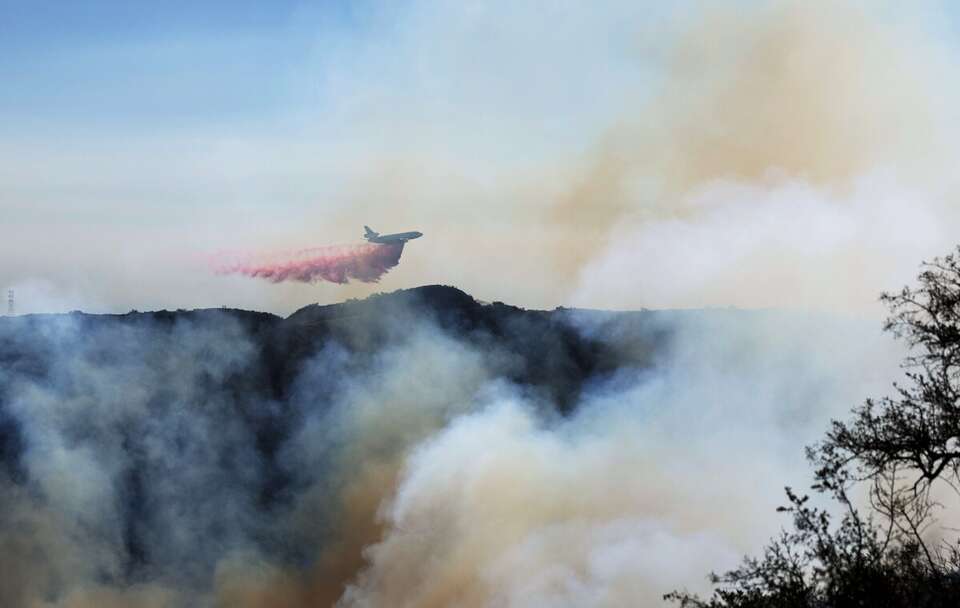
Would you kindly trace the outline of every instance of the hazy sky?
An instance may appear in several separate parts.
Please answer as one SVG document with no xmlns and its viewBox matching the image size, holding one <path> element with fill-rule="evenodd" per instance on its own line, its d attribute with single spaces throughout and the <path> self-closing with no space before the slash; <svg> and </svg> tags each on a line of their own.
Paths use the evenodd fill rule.
<svg viewBox="0 0 960 608">
<path fill-rule="evenodd" d="M 952 157 L 956 137 L 956 14 L 934 2 L 899 9 L 878 3 L 730 2 L 643 3 L 612 0 L 601 2 L 15 2 L 0 0 L 0 285 L 16 289 L 20 312 L 82 309 L 103 311 L 228 305 L 287 313 L 305 304 L 430 283 L 454 284 L 481 298 L 535 306 L 805 306 L 861 310 L 873 306 L 877 293 L 910 279 L 922 257 L 944 252 L 956 241 Z M 205 256 L 218 250 L 270 251 L 359 241 L 363 223 L 384 231 L 425 231 L 380 285 L 278 285 L 211 274 Z"/>
</svg>

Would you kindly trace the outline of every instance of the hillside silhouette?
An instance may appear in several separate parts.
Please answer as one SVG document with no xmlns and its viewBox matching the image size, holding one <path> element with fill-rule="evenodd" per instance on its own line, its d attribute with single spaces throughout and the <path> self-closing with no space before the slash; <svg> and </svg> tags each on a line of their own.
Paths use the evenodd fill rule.
<svg viewBox="0 0 960 608">
<path fill-rule="evenodd" d="M 222 598 L 222 585 L 249 584 L 250 573 L 230 574 L 238 559 L 251 555 L 278 574 L 282 593 L 294 594 L 287 606 L 332 605 L 365 565 L 366 548 L 382 536 L 381 504 L 391 496 L 410 450 L 454 421 L 487 410 L 490 403 L 517 401 L 545 427 L 576 417 L 583 404 L 610 398 L 620 402 L 634 386 L 652 386 L 655 405 L 701 408 L 699 389 L 671 357 L 679 347 L 684 366 L 693 355 L 705 390 L 716 391 L 714 366 L 740 387 L 739 374 L 771 373 L 795 395 L 793 366 L 769 370 L 751 327 L 780 320 L 763 311 L 711 310 L 615 312 L 577 309 L 527 310 L 499 302 L 483 303 L 454 287 L 431 285 L 336 304 L 307 306 L 287 316 L 225 308 L 109 314 L 39 314 L 0 318 L 0 606 L 20 607 L 90 589 L 117 594 L 173 594 L 172 605 L 273 605 L 274 590 L 246 603 Z M 153 599 L 137 597 L 120 605 L 156 605 Z M 101 605 L 102 596 L 92 595 L 88 605 Z M 258 583 L 273 590 L 270 577 Z M 716 334 L 709 344 L 699 338 Z"/>
</svg>

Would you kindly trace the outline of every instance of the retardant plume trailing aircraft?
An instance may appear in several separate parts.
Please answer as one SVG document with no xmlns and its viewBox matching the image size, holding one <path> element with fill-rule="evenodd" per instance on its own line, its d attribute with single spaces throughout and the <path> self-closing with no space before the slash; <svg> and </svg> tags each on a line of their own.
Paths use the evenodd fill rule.
<svg viewBox="0 0 960 608">
<path fill-rule="evenodd" d="M 424 235 L 420 232 L 414 231 L 392 234 L 382 235 L 374 231 L 368 226 L 364 226 L 365 230 L 364 238 L 371 243 L 388 244 L 402 244 L 409 240 L 415 239 Z"/>
</svg>

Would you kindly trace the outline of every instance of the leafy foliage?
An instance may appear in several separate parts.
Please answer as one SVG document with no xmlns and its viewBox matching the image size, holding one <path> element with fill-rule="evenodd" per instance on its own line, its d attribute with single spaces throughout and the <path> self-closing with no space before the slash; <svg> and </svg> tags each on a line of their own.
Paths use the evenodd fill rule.
<svg viewBox="0 0 960 608">
<path fill-rule="evenodd" d="M 664 596 L 686 608 L 817 608 L 856 606 L 923 607 L 960 606 L 960 547 L 932 527 L 939 504 L 933 497 L 940 488 L 960 494 L 960 303 L 960 247 L 954 253 L 923 264 L 916 287 L 880 296 L 891 312 L 884 327 L 911 348 L 903 364 L 907 381 L 894 385 L 893 397 L 869 399 L 853 411 L 850 421 L 834 421 L 822 442 L 807 449 L 807 456 L 816 469 L 813 490 L 837 502 L 842 514 L 836 524 L 830 511 L 809 505 L 809 498 L 786 488 L 788 505 L 780 510 L 792 514 L 792 528 L 771 541 L 760 558 L 747 557 L 739 568 L 721 575 L 711 574 L 711 581 L 717 586 L 709 600 L 679 590 Z M 857 485 L 865 486 L 870 505 L 865 515 L 853 505 L 849 493 Z"/>
</svg>

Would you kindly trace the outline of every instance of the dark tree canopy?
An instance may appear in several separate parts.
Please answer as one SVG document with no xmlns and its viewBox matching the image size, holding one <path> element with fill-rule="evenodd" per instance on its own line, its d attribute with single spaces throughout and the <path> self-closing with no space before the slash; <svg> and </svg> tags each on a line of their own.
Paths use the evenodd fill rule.
<svg viewBox="0 0 960 608">
<path fill-rule="evenodd" d="M 828 511 L 810 506 L 807 498 L 787 489 L 788 506 L 780 509 L 793 515 L 792 529 L 773 539 L 760 558 L 746 558 L 739 569 L 710 577 L 717 588 L 708 600 L 680 591 L 665 596 L 687 608 L 727 608 L 885 606 L 907 608 L 960 606 L 960 555 L 955 532 L 932 529 L 938 507 L 960 507 L 960 312 L 960 248 L 951 254 L 923 264 L 917 286 L 880 296 L 891 312 L 883 327 L 910 347 L 903 364 L 907 380 L 894 384 L 893 396 L 869 400 L 853 410 L 849 421 L 833 421 L 823 441 L 807 449 L 807 456 L 815 468 L 813 490 L 835 500 L 843 511 L 836 524 Z M 864 484 L 870 507 L 857 510 L 848 494 L 855 484 Z M 950 496 L 950 504 L 938 504 L 933 495 Z"/>
</svg>

